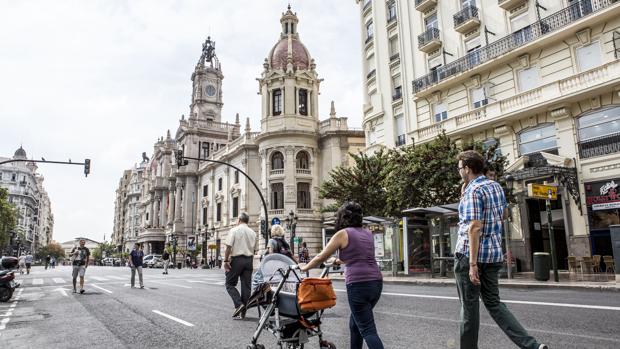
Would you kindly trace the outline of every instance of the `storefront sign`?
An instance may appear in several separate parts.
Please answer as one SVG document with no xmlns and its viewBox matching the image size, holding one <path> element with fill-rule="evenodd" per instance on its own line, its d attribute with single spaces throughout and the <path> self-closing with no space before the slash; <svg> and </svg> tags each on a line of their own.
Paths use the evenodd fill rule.
<svg viewBox="0 0 620 349">
<path fill-rule="evenodd" d="M 557 185 L 546 185 L 530 183 L 527 185 L 528 191 L 528 196 L 532 198 L 545 199 L 557 200 Z M 549 192 L 551 192 L 551 197 L 549 197 Z"/>
<path fill-rule="evenodd" d="M 618 192 L 618 188 L 619 184 L 614 180 L 610 180 L 612 181 L 607 181 L 591 183 L 587 183 L 585 186 L 586 192 L 586 204 L 594 209 L 594 205 L 598 205 L 611 203 L 620 202 L 620 195 Z M 612 209 L 616 207 L 611 207 Z M 601 210 L 602 208 L 597 209 Z"/>
<path fill-rule="evenodd" d="M 599 210 L 605 210 L 616 209 L 620 208 L 620 201 L 616 202 L 612 202 L 599 204 L 593 204 L 592 206 L 592 210 L 596 211 Z"/>
<path fill-rule="evenodd" d="M 373 234 L 374 240 L 375 253 L 375 257 L 384 257 L 384 244 L 383 237 L 384 239 L 384 234 L 380 233 L 375 233 L 377 234 Z"/>
<path fill-rule="evenodd" d="M 188 236 L 187 245 L 187 250 L 191 251 L 195 251 L 196 249 L 196 237 L 194 236 Z"/>
</svg>

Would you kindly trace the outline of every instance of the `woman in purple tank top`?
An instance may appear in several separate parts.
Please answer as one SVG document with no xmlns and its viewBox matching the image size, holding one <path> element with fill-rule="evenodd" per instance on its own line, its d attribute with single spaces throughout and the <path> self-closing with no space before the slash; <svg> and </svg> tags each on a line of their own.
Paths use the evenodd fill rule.
<svg viewBox="0 0 620 349">
<path fill-rule="evenodd" d="M 299 269 L 306 271 L 319 265 L 332 256 L 335 252 L 339 250 L 339 260 L 345 264 L 345 278 L 348 300 L 351 312 L 349 323 L 350 331 L 350 349 L 362 349 L 364 340 L 369 349 L 383 349 L 384 347 L 378 335 L 374 320 L 373 309 L 379 300 L 383 286 L 382 275 L 375 259 L 373 235 L 370 231 L 362 227 L 363 214 L 361 206 L 354 202 L 347 202 L 337 210 L 335 225 L 338 230 L 321 253 Z"/>
</svg>

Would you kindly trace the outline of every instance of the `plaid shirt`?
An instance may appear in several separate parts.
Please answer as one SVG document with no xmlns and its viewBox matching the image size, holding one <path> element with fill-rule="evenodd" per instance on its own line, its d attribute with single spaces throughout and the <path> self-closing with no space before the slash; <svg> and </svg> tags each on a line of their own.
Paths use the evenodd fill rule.
<svg viewBox="0 0 620 349">
<path fill-rule="evenodd" d="M 454 253 L 460 253 L 469 257 L 469 241 L 468 232 L 471 221 L 476 220 L 482 221 L 482 228 L 480 232 L 479 249 L 477 263 L 495 263 L 503 261 L 502 240 L 502 221 L 503 213 L 507 205 L 503 189 L 497 182 L 488 179 L 484 176 L 479 176 L 468 184 L 462 196 L 459 206 L 459 222 L 458 239 Z"/>
</svg>

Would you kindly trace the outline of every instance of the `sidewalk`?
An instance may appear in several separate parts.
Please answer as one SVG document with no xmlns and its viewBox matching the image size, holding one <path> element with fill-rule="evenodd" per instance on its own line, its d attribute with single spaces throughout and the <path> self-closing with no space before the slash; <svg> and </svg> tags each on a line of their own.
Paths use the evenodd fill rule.
<svg viewBox="0 0 620 349">
<path fill-rule="evenodd" d="M 615 292 L 620 292 L 620 283 L 615 283 L 615 275 L 607 275 L 603 274 L 593 275 L 583 275 L 583 282 L 580 275 L 575 276 L 574 274 L 569 277 L 568 272 L 560 272 L 560 282 L 554 282 L 552 272 L 548 281 L 535 281 L 533 272 L 524 272 L 515 274 L 513 279 L 500 278 L 500 288 L 542 289 L 564 289 Z M 442 277 L 438 277 L 431 278 L 427 275 L 406 276 L 404 275 L 394 276 L 384 273 L 384 283 L 389 284 L 424 286 L 446 286 L 455 287 L 455 278 Z M 330 278 L 337 280 L 344 280 L 344 276 L 339 274 L 330 274 Z M 604 281 L 606 276 L 608 281 Z"/>
</svg>

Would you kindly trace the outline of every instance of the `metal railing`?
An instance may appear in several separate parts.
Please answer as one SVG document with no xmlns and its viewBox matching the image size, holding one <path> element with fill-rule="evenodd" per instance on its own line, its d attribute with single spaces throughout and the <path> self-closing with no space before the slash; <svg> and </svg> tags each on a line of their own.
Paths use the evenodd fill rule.
<svg viewBox="0 0 620 349">
<path fill-rule="evenodd" d="M 406 144 L 406 139 L 404 134 L 400 135 L 398 135 L 396 139 L 395 144 L 397 147 L 402 146 Z"/>
<path fill-rule="evenodd" d="M 363 11 L 364 11 L 371 5 L 372 1 L 370 0 L 366 0 L 364 4 Z"/>
<path fill-rule="evenodd" d="M 365 44 L 368 44 L 373 39 L 374 35 L 371 35 L 367 37 L 365 41 Z"/>
<path fill-rule="evenodd" d="M 430 42 L 434 40 L 440 40 L 440 30 L 436 28 L 430 28 L 418 36 L 418 48 L 420 48 L 424 46 Z"/>
<path fill-rule="evenodd" d="M 376 74 L 376 69 L 374 69 L 370 71 L 367 75 L 367 79 L 369 79 L 375 76 Z"/>
<path fill-rule="evenodd" d="M 454 21 L 454 26 L 455 28 L 459 26 L 469 20 L 474 18 L 478 19 L 478 11 L 477 7 L 473 6 L 470 5 L 465 7 L 460 11 L 456 13 L 453 17 Z"/>
<path fill-rule="evenodd" d="M 603 10 L 617 2 L 617 0 L 582 0 L 571 5 L 532 24 L 483 47 L 471 52 L 464 56 L 420 78 L 413 81 L 412 85 L 414 93 L 422 91 L 440 82 L 458 74 L 474 68 L 483 63 L 487 62 L 535 40 L 549 33 L 557 31 L 574 22 L 593 13 Z M 426 39 L 427 32 L 419 36 L 419 47 L 422 46 L 423 39 Z"/>
<path fill-rule="evenodd" d="M 394 101 L 398 100 L 402 98 L 402 86 L 399 86 L 394 89 L 394 94 L 392 96 L 392 100 Z"/>
<path fill-rule="evenodd" d="M 400 57 L 400 54 L 398 53 L 396 53 L 390 56 L 390 62 L 392 62 L 396 60 Z"/>
<path fill-rule="evenodd" d="M 579 142 L 578 146 L 579 148 L 579 154 L 582 159 L 593 157 L 606 155 L 618 152 L 620 152 L 620 132 L 604 136 L 598 137 L 584 141 Z"/>
<path fill-rule="evenodd" d="M 390 16 L 387 19 L 387 23 L 389 24 L 397 20 L 397 16 L 394 14 Z"/>
</svg>

